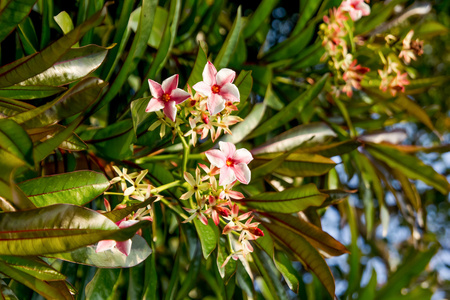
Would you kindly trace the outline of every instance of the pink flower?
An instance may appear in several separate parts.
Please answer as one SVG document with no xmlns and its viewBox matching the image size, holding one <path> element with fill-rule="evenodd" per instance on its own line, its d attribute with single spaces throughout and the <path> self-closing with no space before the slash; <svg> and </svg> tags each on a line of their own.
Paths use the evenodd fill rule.
<svg viewBox="0 0 450 300">
<path fill-rule="evenodd" d="M 114 240 L 103 240 L 99 242 L 96 249 L 96 253 L 101 252 L 112 249 L 115 247 L 121 252 L 127 256 L 128 256 L 131 250 L 131 247 L 132 243 L 131 239 L 127 239 L 129 240 L 118 242 Z M 123 219 L 115 223 L 120 227 L 118 228 L 124 228 L 129 227 L 137 223 L 139 221 L 135 220 L 129 220 Z"/>
<path fill-rule="evenodd" d="M 170 77 L 163 81 L 161 85 L 158 83 L 150 79 L 148 80 L 151 93 L 153 97 L 150 101 L 145 111 L 150 112 L 158 111 L 162 108 L 165 115 L 175 123 L 176 114 L 177 110 L 175 105 L 183 102 L 192 96 L 178 87 L 178 74 L 177 74 Z"/>
<path fill-rule="evenodd" d="M 193 89 L 208 98 L 207 103 L 208 110 L 212 116 L 222 111 L 225 107 L 225 101 L 236 102 L 240 102 L 240 96 L 238 88 L 232 82 L 234 81 L 236 74 L 232 69 L 224 68 L 218 72 L 212 63 L 208 61 L 202 73 L 203 81 L 196 83 L 193 87 Z"/>
<path fill-rule="evenodd" d="M 251 153 L 245 149 L 236 150 L 234 144 L 227 142 L 219 142 L 219 146 L 220 150 L 215 149 L 204 152 L 211 164 L 219 168 L 220 168 L 219 185 L 224 186 L 235 181 L 236 179 L 242 183 L 247 184 L 250 182 L 251 174 L 250 170 L 247 165 L 253 160 Z"/>
<path fill-rule="evenodd" d="M 344 0 L 341 4 L 340 8 L 344 11 L 348 12 L 353 21 L 357 21 L 358 20 L 363 16 L 368 16 L 370 13 L 370 6 L 362 0 Z"/>
</svg>

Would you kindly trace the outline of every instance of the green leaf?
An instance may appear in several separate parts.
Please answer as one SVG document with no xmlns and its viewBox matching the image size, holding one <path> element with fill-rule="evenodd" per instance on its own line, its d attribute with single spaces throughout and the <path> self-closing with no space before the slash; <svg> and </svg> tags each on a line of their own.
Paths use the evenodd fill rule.
<svg viewBox="0 0 450 300">
<path fill-rule="evenodd" d="M 194 288 L 197 282 L 200 270 L 202 259 L 202 254 L 199 248 L 200 246 L 197 242 L 196 246 L 196 250 L 194 256 L 189 264 L 189 269 L 187 272 L 186 276 L 179 289 L 177 289 L 176 298 L 174 298 L 180 300 L 186 298 L 191 290 Z"/>
<path fill-rule="evenodd" d="M 91 18 L 81 25 L 77 27 L 68 34 L 62 37 L 40 52 L 0 68 L 0 88 L 14 85 L 43 72 L 56 63 L 81 37 L 85 33 L 90 29 L 100 24 L 107 13 L 106 5 L 102 9 L 102 10 L 93 15 Z M 11 1 L 15 3 L 16 1 Z"/>
<path fill-rule="evenodd" d="M 425 39 L 429 39 L 437 35 L 446 34 L 449 32 L 449 28 L 442 24 L 438 22 L 434 21 L 424 21 L 426 22 L 421 22 L 417 29 L 415 29 L 414 34 L 414 38 Z"/>
<path fill-rule="evenodd" d="M 376 288 L 377 284 L 377 274 L 375 270 L 376 269 L 372 269 L 372 275 L 369 282 L 368 283 L 365 287 L 361 289 L 360 293 L 357 293 L 360 295 L 361 299 L 373 300 L 375 297 Z"/>
<path fill-rule="evenodd" d="M 34 76 L 17 84 L 21 86 L 61 86 L 83 78 L 96 70 L 103 62 L 110 47 L 108 48 L 92 45 L 71 49 L 57 62 L 51 67 L 41 73 Z"/>
<path fill-rule="evenodd" d="M 145 112 L 145 110 L 149 102 L 149 101 L 154 97 L 150 96 L 148 97 L 142 98 L 135 100 L 131 102 L 131 111 L 133 123 L 133 127 L 136 135 L 140 124 L 141 125 L 153 114 Z"/>
<path fill-rule="evenodd" d="M 12 256 L 0 255 L 0 261 L 6 264 L 10 267 L 14 268 L 30 275 L 38 279 L 48 281 L 61 280 L 65 280 L 66 276 L 57 271 L 52 267 L 46 263 L 41 259 L 37 257 L 29 256 L 30 257 Z"/>
<path fill-rule="evenodd" d="M 74 29 L 74 25 L 69 15 L 66 11 L 61 11 L 59 14 L 53 17 L 56 22 L 59 26 L 65 35 L 66 34 L 67 34 Z M 77 45 L 74 47 L 78 47 Z"/>
<path fill-rule="evenodd" d="M 327 257 L 334 256 L 338 256 L 344 254 L 349 253 L 348 249 L 338 241 L 331 236 L 320 228 L 306 221 L 301 218 L 290 215 L 273 213 L 269 214 L 263 214 L 267 217 L 277 223 L 277 225 L 282 226 L 289 230 L 298 234 L 305 238 L 313 247 L 320 251 L 323 255 Z"/>
<path fill-rule="evenodd" d="M 284 159 L 284 161 L 273 171 L 279 174 L 294 177 L 300 177 L 319 176 L 325 174 L 330 170 L 335 167 L 336 163 L 329 158 L 321 156 L 316 154 L 304 153 L 292 153 Z M 279 153 L 272 153 L 254 157 L 254 161 L 251 163 L 255 165 L 267 163 L 276 157 L 278 157 Z"/>
<path fill-rule="evenodd" d="M 336 133 L 324 123 L 311 123 L 309 124 L 297 126 L 279 135 L 272 138 L 265 143 L 251 151 L 253 155 L 268 153 L 282 152 L 291 150 L 301 146 L 306 147 L 312 145 L 322 144 L 331 138 L 336 137 Z M 263 126 L 261 126 L 250 136 L 256 136 L 255 133 Z"/>
<path fill-rule="evenodd" d="M 0 296 L 5 300 L 19 300 L 12 290 L 4 281 L 0 279 Z"/>
<path fill-rule="evenodd" d="M 91 201 L 100 195 L 109 188 L 110 185 L 108 180 L 103 174 L 92 171 L 76 171 L 74 172 L 41 177 L 23 182 L 18 185 L 19 187 L 37 207 L 41 207 L 61 203 L 79 205 L 83 205 Z"/>
<path fill-rule="evenodd" d="M 384 162 L 391 167 L 401 172 L 406 176 L 413 179 L 418 179 L 435 188 L 446 196 L 450 190 L 450 185 L 444 176 L 436 172 L 432 167 L 425 164 L 419 159 L 416 157 L 405 154 L 394 148 L 384 145 L 370 143 L 366 143 L 366 147 L 367 151 L 376 158 Z"/>
<path fill-rule="evenodd" d="M 58 124 L 49 126 L 37 128 L 28 129 L 27 132 L 32 140 L 34 142 L 43 141 L 52 138 L 57 134 L 61 132 L 67 128 L 63 126 Z M 88 146 L 74 133 L 70 136 L 57 147 L 59 148 L 71 151 L 78 151 L 87 150 Z"/>
<path fill-rule="evenodd" d="M 252 167 L 252 173 L 251 175 L 253 180 L 257 179 L 271 173 L 281 165 L 285 159 L 289 156 L 291 152 L 287 152 L 287 153 L 282 154 L 261 165 L 255 168 Z"/>
<path fill-rule="evenodd" d="M 266 105 L 263 103 L 258 103 L 254 105 L 252 110 L 244 119 L 244 121 L 237 124 L 233 127 L 233 135 L 227 135 L 223 136 L 220 140 L 226 142 L 230 142 L 236 144 L 243 140 L 249 133 L 257 127 L 263 117 L 266 110 Z"/>
<path fill-rule="evenodd" d="M 100 268 L 128 268 L 139 264 L 145 260 L 152 253 L 152 249 L 148 245 L 146 241 L 140 235 L 136 235 L 130 240 L 132 241 L 130 254 L 126 256 L 116 248 L 101 252 L 96 253 L 96 246 L 91 246 L 83 247 L 70 252 L 59 253 L 47 255 L 49 257 L 55 258 L 76 263 L 93 266 Z"/>
<path fill-rule="evenodd" d="M 33 153 L 33 146 L 30 138 L 20 125 L 10 119 L 0 119 L 0 165 L 2 168 L 2 172 L 0 177 L 9 180 L 9 174 L 6 170 L 11 170 L 16 167 L 26 164 L 30 166 L 34 166 Z"/>
<path fill-rule="evenodd" d="M 198 82 L 203 81 L 202 73 L 208 61 L 206 53 L 203 48 L 201 43 L 198 49 L 197 56 L 193 67 L 191 73 L 187 82 L 189 84 L 190 88 Z"/>
<path fill-rule="evenodd" d="M 112 292 L 117 285 L 121 271 L 121 269 L 98 269 L 91 281 L 87 284 L 85 290 L 87 299 L 100 299 L 111 300 L 113 294 Z"/>
<path fill-rule="evenodd" d="M 408 97 L 402 95 L 396 99 L 395 103 L 399 105 L 400 107 L 411 115 L 415 117 L 432 131 L 436 132 L 436 130 L 430 118 L 426 112 L 415 102 L 408 98 Z"/>
<path fill-rule="evenodd" d="M 248 207 L 267 212 L 290 213 L 295 213 L 303 210 L 311 206 L 319 206 L 323 203 L 327 196 L 327 195 L 320 193 L 315 185 L 311 183 L 303 186 L 290 188 L 280 192 L 267 192 L 248 198 L 236 201 Z"/>
<path fill-rule="evenodd" d="M 246 39 L 254 35 L 255 33 L 260 27 L 264 22 L 266 18 L 270 16 L 271 13 L 276 6 L 280 0 L 263 0 L 258 6 L 254 13 L 250 17 L 247 21 L 243 30 L 243 35 Z"/>
<path fill-rule="evenodd" d="M 17 1 L 11 0 L 3 4 L 0 13 L 0 24 L 3 24 L 0 28 L 0 42 L 4 40 L 14 29 L 18 24 L 22 22 L 30 12 L 32 8 L 36 1 L 37 0 L 29 0 Z"/>
<path fill-rule="evenodd" d="M 230 30 L 214 62 L 214 65 L 218 71 L 219 70 L 227 66 L 229 62 L 232 55 L 236 48 L 238 43 L 239 37 L 242 27 L 241 6 L 239 6 L 236 15 L 236 17 Z"/>
<path fill-rule="evenodd" d="M 221 277 L 226 285 L 228 282 L 236 272 L 237 267 L 237 263 L 234 259 L 229 259 L 228 263 L 226 264 L 224 268 L 222 268 L 222 266 L 225 261 L 230 254 L 227 250 L 226 248 L 227 242 L 226 237 L 222 235 L 219 239 L 217 256 L 216 265 L 218 270 Z"/>
<path fill-rule="evenodd" d="M 376 292 L 376 296 L 375 299 L 386 299 L 391 297 L 395 299 L 401 296 L 402 289 L 408 287 L 410 283 L 413 278 L 419 276 L 424 270 L 432 258 L 437 252 L 439 248 L 439 245 L 434 244 L 424 251 L 420 251 L 416 250 L 410 251 L 409 255 L 404 258 L 404 263 L 400 265 L 396 271 L 388 277 L 386 284 Z"/>
<path fill-rule="evenodd" d="M 101 240 L 110 239 L 114 239 L 118 241 L 123 241 L 132 238 L 137 230 L 150 223 L 147 221 L 142 221 L 129 227 L 120 229 L 114 222 L 97 212 L 89 209 L 68 204 L 54 204 L 56 205 L 16 212 L 7 212 L 0 214 L 0 255 L 41 255 L 71 251 L 81 247 L 91 245 Z"/>
<path fill-rule="evenodd" d="M 240 103 L 244 103 L 246 101 L 250 94 L 252 89 L 253 81 L 251 74 L 252 74 L 252 71 L 248 71 L 242 70 L 239 75 L 236 79 L 234 83 L 238 88 L 239 89 L 240 97 Z"/>
<path fill-rule="evenodd" d="M 312 18 L 318 9 L 321 3 L 323 3 L 324 2 L 313 0 L 308 0 L 301 3 L 304 5 L 301 10 L 301 14 L 295 27 L 293 30 L 292 35 L 294 35 L 300 33 L 309 20 Z"/>
<path fill-rule="evenodd" d="M 335 296 L 335 285 L 333 276 L 328 266 L 325 261 L 319 253 L 304 237 L 273 223 L 269 223 L 263 222 L 263 224 L 269 233 L 274 237 L 298 260 L 302 262 L 306 267 L 308 269 L 314 273 L 322 283 L 332 298 Z"/>
<path fill-rule="evenodd" d="M 201 244 L 202 248 L 202 252 L 205 259 L 207 259 L 212 252 L 216 247 L 218 243 L 219 235 L 219 229 L 214 223 L 212 219 L 208 219 L 208 225 L 204 225 L 202 222 L 195 218 L 193 221 L 199 237 Z"/>
<path fill-rule="evenodd" d="M 36 32 L 32 21 L 30 17 L 26 17 L 18 26 L 18 28 L 17 32 L 20 39 L 22 43 L 26 55 L 30 55 L 35 53 L 38 51 L 39 47 L 39 43 L 38 41 Z"/>
<path fill-rule="evenodd" d="M 73 134 L 73 130 L 82 122 L 83 116 L 81 116 L 76 119 L 67 127 L 53 136 L 53 137 L 35 146 L 34 151 L 34 159 L 36 162 L 42 160 L 53 152 L 53 150 L 57 148 Z"/>
<path fill-rule="evenodd" d="M 299 96 L 291 102 L 279 112 L 264 123 L 255 130 L 248 138 L 252 138 L 263 134 L 271 131 L 281 126 L 296 117 L 309 102 L 315 99 L 324 87 L 328 77 L 328 74 L 325 74 L 324 76 L 306 91 Z"/>
<path fill-rule="evenodd" d="M 62 87 L 46 86 L 23 86 L 15 85 L 9 87 L 0 89 L 0 97 L 10 98 L 14 99 L 23 100 L 43 98 L 48 97 L 66 90 L 66 89 Z"/>
<path fill-rule="evenodd" d="M 292 266 L 292 262 L 289 259 L 286 254 L 280 251 L 276 251 L 274 259 L 275 265 L 278 270 L 283 276 L 286 281 L 286 282 L 291 290 L 298 294 L 299 286 L 299 281 L 302 280 L 300 276 L 298 271 Z"/>
<path fill-rule="evenodd" d="M 327 157 L 337 156 L 348 153 L 356 149 L 362 144 L 358 141 L 354 140 L 347 140 L 324 145 L 320 145 L 309 147 L 303 148 L 303 147 L 296 150 L 297 152 L 308 153 L 313 153 Z"/>
<path fill-rule="evenodd" d="M 15 268 L 9 266 L 1 261 L 0 262 L 0 268 L 4 274 L 19 282 L 32 289 L 44 297 L 48 299 L 52 299 L 61 300 L 72 299 L 66 297 L 68 293 L 67 292 L 67 287 L 65 290 L 56 288 L 52 286 L 53 282 L 48 282 L 35 278 L 35 277 Z"/>
<path fill-rule="evenodd" d="M 9 117 L 20 113 L 35 108 L 34 106 L 26 103 L 22 101 L 18 101 L 13 99 L 3 98 L 0 97 L 0 116 L 3 117 Z"/>
<path fill-rule="evenodd" d="M 95 102 L 102 90 L 106 85 L 106 83 L 99 79 L 94 77 L 89 77 L 79 82 L 61 96 L 52 101 L 34 109 L 14 116 L 11 119 L 21 124 L 26 128 L 41 127 L 58 122 L 61 120 L 77 114 L 86 109 Z"/>
</svg>

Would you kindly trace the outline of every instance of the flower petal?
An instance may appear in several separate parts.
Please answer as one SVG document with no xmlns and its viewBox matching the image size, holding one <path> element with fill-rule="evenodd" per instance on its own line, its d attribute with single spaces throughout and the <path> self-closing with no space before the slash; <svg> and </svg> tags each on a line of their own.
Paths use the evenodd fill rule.
<svg viewBox="0 0 450 300">
<path fill-rule="evenodd" d="M 248 184 L 250 182 L 251 178 L 251 172 L 247 165 L 243 163 L 239 163 L 241 164 L 238 164 L 233 167 L 237 180 L 244 184 Z"/>
<path fill-rule="evenodd" d="M 96 253 L 101 252 L 112 249 L 116 244 L 116 241 L 112 240 L 101 240 L 103 241 L 99 241 L 96 248 Z"/>
<path fill-rule="evenodd" d="M 152 112 L 157 111 L 165 107 L 165 105 L 164 101 L 160 100 L 156 98 L 152 98 L 149 102 L 147 106 L 145 111 L 148 112 Z"/>
<path fill-rule="evenodd" d="M 211 164 L 217 166 L 218 168 L 222 168 L 226 163 L 226 158 L 223 152 L 219 150 L 215 149 L 204 152 L 206 155 Z"/>
<path fill-rule="evenodd" d="M 229 83 L 227 83 L 223 86 L 222 86 L 219 93 L 225 100 L 233 102 L 240 102 L 240 94 L 238 89 L 235 84 Z"/>
<path fill-rule="evenodd" d="M 181 200 L 186 200 L 190 198 L 194 193 L 194 190 L 192 189 L 182 195 L 180 197 Z"/>
<path fill-rule="evenodd" d="M 207 104 L 208 110 L 212 116 L 222 111 L 225 107 L 225 101 L 219 94 L 211 93 L 209 97 L 208 96 Z"/>
<path fill-rule="evenodd" d="M 130 238 L 129 240 L 128 240 L 121 242 L 117 242 L 116 246 L 118 250 L 127 256 L 128 256 L 131 250 L 131 248 L 132 242 Z"/>
<path fill-rule="evenodd" d="M 170 95 L 171 96 L 171 100 L 175 102 L 177 104 L 179 104 L 190 98 L 192 96 L 184 90 L 177 88 L 173 90 L 172 91 Z"/>
<path fill-rule="evenodd" d="M 217 71 L 213 64 L 209 61 L 208 61 L 202 73 L 203 79 L 203 83 L 204 81 L 207 85 L 212 86 L 216 84 L 216 77 Z"/>
<path fill-rule="evenodd" d="M 175 101 L 168 101 L 164 108 L 163 109 L 164 114 L 170 119 L 174 122 L 175 122 L 177 110 L 175 106 Z"/>
<path fill-rule="evenodd" d="M 192 186 L 196 185 L 196 183 L 194 177 L 188 172 L 184 172 L 184 177 L 187 182 Z"/>
<path fill-rule="evenodd" d="M 120 229 L 121 228 L 126 228 L 131 226 L 139 222 L 138 220 L 126 220 L 128 221 L 123 221 L 118 225 Z"/>
<path fill-rule="evenodd" d="M 166 79 L 162 82 L 162 90 L 165 92 L 163 93 L 171 94 L 172 91 L 176 89 L 178 85 L 178 81 L 179 75 L 177 74 L 174 75 Z"/>
<path fill-rule="evenodd" d="M 150 79 L 148 81 L 150 90 L 153 97 L 158 98 L 160 98 L 164 93 L 164 92 L 161 85 L 157 82 L 154 81 Z"/>
<path fill-rule="evenodd" d="M 235 161 L 235 164 L 245 163 L 246 164 L 250 163 L 253 159 L 252 155 L 247 149 L 243 148 L 241 148 L 236 151 L 233 156 L 233 160 Z"/>
<path fill-rule="evenodd" d="M 206 83 L 203 81 L 196 83 L 193 87 L 194 90 L 199 93 L 206 97 L 209 97 L 211 94 L 211 86 Z"/>
<path fill-rule="evenodd" d="M 236 176 L 233 168 L 226 166 L 225 166 L 221 168 L 220 173 L 219 180 L 219 184 L 220 186 L 224 186 L 236 180 Z"/>
<path fill-rule="evenodd" d="M 227 83 L 232 83 L 234 80 L 236 75 L 235 71 L 232 70 L 227 68 L 223 68 L 218 72 L 216 76 L 217 84 L 220 86 L 222 86 Z"/>
<path fill-rule="evenodd" d="M 219 147 L 220 149 L 224 154 L 226 158 L 232 158 L 234 155 L 236 151 L 236 148 L 234 144 L 229 142 L 224 142 L 220 141 L 219 143 Z"/>
</svg>

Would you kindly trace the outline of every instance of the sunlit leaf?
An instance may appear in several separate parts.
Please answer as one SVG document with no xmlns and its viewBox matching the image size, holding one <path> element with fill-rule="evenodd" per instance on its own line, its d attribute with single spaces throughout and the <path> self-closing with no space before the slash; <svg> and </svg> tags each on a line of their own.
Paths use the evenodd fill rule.
<svg viewBox="0 0 450 300">
<path fill-rule="evenodd" d="M 30 257 L 12 256 L 0 255 L 0 261 L 6 264 L 10 267 L 17 269 L 34 277 L 38 279 L 48 281 L 61 280 L 65 280 L 66 276 L 62 274 L 46 263 L 41 259 L 37 257 L 29 256 Z"/>
<path fill-rule="evenodd" d="M 31 86 L 25 86 L 16 85 L 0 89 L 0 97 L 2 97 L 22 100 L 23 99 L 32 99 L 43 98 L 48 97 L 61 92 L 65 91 L 66 89 L 62 87 L 48 86 L 37 86 L 39 85 Z"/>
<path fill-rule="evenodd" d="M 74 172 L 42 177 L 29 180 L 19 184 L 20 188 L 37 207 L 41 207 L 61 203 L 80 205 L 84 205 L 94 199 L 108 189 L 110 185 L 108 180 L 103 174 L 92 171 L 78 171 Z"/>
<path fill-rule="evenodd" d="M 32 8 L 36 1 L 37 0 L 28 0 L 18 1 L 10 0 L 3 4 L 2 3 L 2 8 L 0 12 L 0 24 L 3 24 L 0 28 L 0 41 L 3 41 L 13 30 L 30 12 Z"/>
</svg>

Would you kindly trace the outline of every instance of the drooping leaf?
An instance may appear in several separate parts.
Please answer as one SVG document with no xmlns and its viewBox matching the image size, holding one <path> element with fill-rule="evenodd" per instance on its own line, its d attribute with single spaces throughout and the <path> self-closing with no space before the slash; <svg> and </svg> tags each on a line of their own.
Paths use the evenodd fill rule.
<svg viewBox="0 0 450 300">
<path fill-rule="evenodd" d="M 18 256 L 14 256 L 0 255 L 0 261 L 6 264 L 10 267 L 17 269 L 34 277 L 38 279 L 47 281 L 64 280 L 66 279 L 66 276 L 62 274 L 46 263 L 41 259 L 37 257 L 30 256 L 26 257 Z"/>
<path fill-rule="evenodd" d="M 14 99 L 23 100 L 43 98 L 51 96 L 66 90 L 66 89 L 62 87 L 50 86 L 25 86 L 16 85 L 0 89 L 0 97 L 10 98 Z"/>
<path fill-rule="evenodd" d="M 256 103 L 251 112 L 245 117 L 244 121 L 237 124 L 233 127 L 233 135 L 227 135 L 223 136 L 220 140 L 224 142 L 230 142 L 236 144 L 243 140 L 249 133 L 257 127 L 263 116 L 267 106 L 263 103 Z"/>
<path fill-rule="evenodd" d="M 7 65 L 0 68 L 0 88 L 11 86 L 34 76 L 48 69 L 62 57 L 82 36 L 85 33 L 90 29 L 100 24 L 107 13 L 106 4 L 100 11 L 95 14 L 84 23 L 77 27 L 67 35 L 65 35 L 41 51 L 23 59 Z M 15 3 L 17 1 L 10 1 Z"/>
<path fill-rule="evenodd" d="M 337 142 L 329 144 L 312 146 L 313 147 L 303 147 L 296 150 L 297 152 L 313 153 L 327 157 L 331 157 L 340 155 L 348 153 L 356 149 L 360 144 L 360 142 L 355 140 L 344 140 L 346 141 Z"/>
<path fill-rule="evenodd" d="M 239 6 L 236 15 L 236 17 L 230 30 L 214 62 L 215 67 L 219 70 L 227 66 L 232 55 L 238 43 L 239 37 L 242 27 L 241 6 Z"/>
<path fill-rule="evenodd" d="M 251 151 L 253 155 L 288 151 L 296 148 L 302 146 L 306 148 L 309 145 L 315 145 L 324 143 L 327 140 L 336 136 L 334 131 L 324 123 L 311 123 L 309 124 L 297 126 L 269 140 L 265 143 Z M 256 128 L 255 132 L 259 130 Z"/>
<path fill-rule="evenodd" d="M 308 103 L 315 99 L 324 87 L 328 77 L 328 74 L 325 74 L 324 76 L 306 91 L 299 96 L 291 102 L 285 107 L 275 115 L 265 122 L 254 131 L 249 137 L 250 138 L 258 136 L 271 131 L 277 128 L 296 117 Z"/>
<path fill-rule="evenodd" d="M 336 163 L 332 160 L 326 157 L 321 156 L 316 154 L 304 153 L 292 153 L 284 159 L 284 161 L 273 171 L 279 174 L 288 176 L 299 177 L 319 176 L 325 174 L 331 169 L 335 167 Z M 268 154 L 261 155 L 254 157 L 254 163 L 255 165 L 267 163 L 279 155 L 278 153 L 270 153 Z"/>
<path fill-rule="evenodd" d="M 263 222 L 263 224 L 267 230 L 274 237 L 298 260 L 309 270 L 313 272 L 318 278 L 331 296 L 334 297 L 335 291 L 335 285 L 333 276 L 328 266 L 325 261 L 319 253 L 304 237 L 273 223 L 269 223 Z"/>
<path fill-rule="evenodd" d="M 134 235 L 131 240 L 132 241 L 130 253 L 128 256 L 125 255 L 116 248 L 96 253 L 96 246 L 91 246 L 83 247 L 70 252 L 66 252 L 47 255 L 49 257 L 55 258 L 76 263 L 94 266 L 100 268 L 128 268 L 139 264 L 145 260 L 152 253 L 152 249 L 148 245 L 146 241 L 140 235 Z"/>
<path fill-rule="evenodd" d="M 54 204 L 56 205 L 16 212 L 7 212 L 0 214 L 0 255 L 42 255 L 70 251 L 80 247 L 91 245 L 101 240 L 112 239 L 123 241 L 133 237 L 137 230 L 150 223 L 147 221 L 142 221 L 129 227 L 121 229 L 112 221 L 98 212 L 85 208 L 68 204 Z"/>
<path fill-rule="evenodd" d="M 8 3 L 3 4 L 0 13 L 0 24 L 3 24 L 0 28 L 0 42 L 4 40 L 14 29 L 30 12 L 33 6 L 37 0 L 28 0 L 18 1 L 10 0 L 6 2 Z"/>
<path fill-rule="evenodd" d="M 205 259 L 207 259 L 215 248 L 217 247 L 219 236 L 219 232 L 218 228 L 214 223 L 212 219 L 209 219 L 208 225 L 205 225 L 195 218 L 193 221 L 199 237 L 201 244 L 202 248 L 202 252 Z"/>
<path fill-rule="evenodd" d="M 444 176 L 436 172 L 432 167 L 425 164 L 420 160 L 413 156 L 405 154 L 394 148 L 386 145 L 367 143 L 366 148 L 374 157 L 384 162 L 393 168 L 398 170 L 408 177 L 414 179 L 418 179 L 431 186 L 432 186 L 445 195 L 450 191 L 450 185 Z"/>
<path fill-rule="evenodd" d="M 32 110 L 21 113 L 14 116 L 11 119 L 21 124 L 26 128 L 42 127 L 51 124 L 55 123 L 61 120 L 77 114 L 86 109 L 97 99 L 106 83 L 99 79 L 94 77 L 90 77 L 83 80 L 67 91 L 61 96 L 52 101 Z"/>
<path fill-rule="evenodd" d="M 20 188 L 37 207 L 41 207 L 61 203 L 79 205 L 83 205 L 91 201 L 100 195 L 109 188 L 110 185 L 108 180 L 103 174 L 92 171 L 76 171 L 74 172 L 61 174 L 41 177 L 23 182 L 18 185 Z"/>
<path fill-rule="evenodd" d="M 436 131 L 432 122 L 431 121 L 430 117 L 428 115 L 418 104 L 407 97 L 402 95 L 395 100 L 395 103 L 402 107 L 402 109 L 406 110 L 407 112 L 415 117 L 431 130 L 435 132 L 437 132 Z"/>
<path fill-rule="evenodd" d="M 58 61 L 52 66 L 46 70 L 22 82 L 17 84 L 21 86 L 61 86 L 75 81 L 84 77 L 93 72 L 101 65 L 105 58 L 110 47 L 108 48 L 93 45 L 89 45 L 78 48 L 72 48 Z"/>
<path fill-rule="evenodd" d="M 234 83 L 238 88 L 240 93 L 240 99 L 241 103 L 245 102 L 249 96 L 252 89 L 253 81 L 251 74 L 252 74 L 252 71 L 248 71 L 242 70 L 239 75 L 236 79 Z"/>
<path fill-rule="evenodd" d="M 327 196 L 327 195 L 320 193 L 314 184 L 308 184 L 300 187 L 293 187 L 280 192 L 266 192 L 252 197 L 239 200 L 241 204 L 258 210 L 267 212 L 290 213 L 295 213 L 305 209 L 311 206 L 319 206 L 323 203 Z"/>
<path fill-rule="evenodd" d="M 12 267 L 1 261 L 0 262 L 0 270 L 2 270 L 2 273 L 32 289 L 47 299 L 68 300 L 73 298 L 67 297 L 67 294 L 71 293 L 66 293 L 67 289 L 65 290 L 59 289 L 52 286 L 52 281 L 48 282 L 38 279 L 35 277 L 18 269 Z"/>
</svg>

